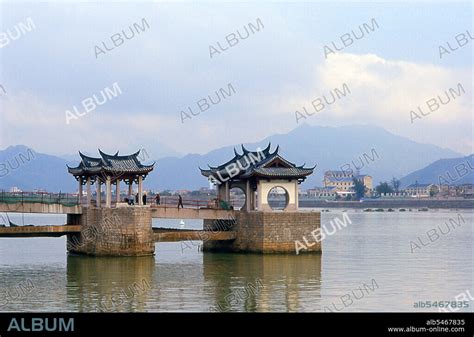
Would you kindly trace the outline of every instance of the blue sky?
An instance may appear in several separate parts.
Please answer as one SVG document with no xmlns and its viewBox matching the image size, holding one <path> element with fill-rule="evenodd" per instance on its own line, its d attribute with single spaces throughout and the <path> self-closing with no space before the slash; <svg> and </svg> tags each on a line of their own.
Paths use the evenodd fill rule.
<svg viewBox="0 0 474 337">
<path fill-rule="evenodd" d="M 455 46 L 455 35 L 468 31 L 474 36 L 472 24 L 472 2 L 293 2 L 289 3 L 183 2 L 50 2 L 36 3 L 0 1 L 0 32 L 5 32 L 31 17 L 36 28 L 0 49 L 0 83 L 8 93 L 0 96 L 0 148 L 19 143 L 33 146 L 36 150 L 57 154 L 73 153 L 79 150 L 94 152 L 100 147 L 111 152 L 118 149 L 124 152 L 146 147 L 154 158 L 175 153 L 205 152 L 224 145 L 255 141 L 276 133 L 286 133 L 297 127 L 295 111 L 346 82 L 351 89 L 351 95 L 305 120 L 310 125 L 330 125 L 373 124 L 414 140 L 449 148 L 467 154 L 473 152 L 472 127 L 472 53 L 474 40 L 440 59 L 438 47 L 447 42 Z M 123 94 L 69 124 L 65 123 L 65 112 L 116 81 Z M 410 111 L 459 83 L 463 84 L 466 93 L 429 115 L 411 123 Z M 182 124 L 180 112 L 231 82 L 236 94 Z M 106 54 L 95 57 L 94 46 L 105 42 L 110 45 L 110 36 L 142 20 L 146 19 L 150 28 Z M 333 41 L 340 45 L 340 37 L 374 18 L 380 27 L 336 54 L 325 57 L 323 47 Z M 265 28 L 211 59 L 208 45 L 224 44 L 225 36 L 255 22 L 259 17 Z"/>
</svg>

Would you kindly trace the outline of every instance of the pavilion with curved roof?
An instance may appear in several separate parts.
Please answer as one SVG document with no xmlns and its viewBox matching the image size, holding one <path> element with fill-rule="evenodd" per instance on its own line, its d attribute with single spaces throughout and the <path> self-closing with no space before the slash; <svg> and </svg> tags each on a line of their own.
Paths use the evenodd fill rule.
<svg viewBox="0 0 474 337">
<path fill-rule="evenodd" d="M 292 210 L 298 210 L 298 185 L 306 179 L 306 177 L 313 173 L 314 167 L 304 167 L 304 164 L 299 166 L 282 157 L 279 153 L 279 146 L 271 153 L 271 142 L 264 150 L 250 151 L 242 145 L 242 153 L 238 153 L 234 148 L 234 157 L 226 162 L 218 166 L 208 166 L 208 169 L 200 169 L 202 175 L 208 178 L 210 182 L 217 186 L 218 194 L 218 198 L 230 203 L 230 189 L 237 187 L 243 190 L 246 198 L 246 202 L 243 208 L 248 211 L 255 210 L 260 210 L 267 211 L 272 209 L 268 203 L 268 194 L 276 187 L 281 187 L 286 192 L 287 200 L 285 209 Z"/>
<path fill-rule="evenodd" d="M 116 186 L 116 203 L 120 202 L 120 181 L 124 181 L 128 186 L 128 196 L 131 197 L 133 183 L 138 184 L 139 204 L 142 205 L 143 187 L 143 181 L 146 177 L 154 168 L 154 163 L 150 165 L 146 165 L 142 164 L 139 157 L 140 151 L 134 153 L 129 155 L 119 155 L 118 152 L 113 155 L 107 154 L 99 150 L 100 157 L 91 157 L 79 152 L 81 161 L 77 167 L 68 167 L 68 172 L 74 176 L 79 183 L 79 197 L 82 202 L 83 188 L 84 184 L 86 187 L 87 207 L 91 205 L 92 196 L 91 189 L 91 185 L 95 184 L 97 189 L 97 206 L 101 208 L 101 185 L 105 184 L 106 188 L 105 195 L 106 198 L 105 203 L 105 207 L 111 207 L 112 201 L 112 185 Z"/>
</svg>

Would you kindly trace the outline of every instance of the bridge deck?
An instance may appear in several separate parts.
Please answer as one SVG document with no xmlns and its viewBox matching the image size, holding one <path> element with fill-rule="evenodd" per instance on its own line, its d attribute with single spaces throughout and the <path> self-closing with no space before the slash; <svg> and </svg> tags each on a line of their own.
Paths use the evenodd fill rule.
<svg viewBox="0 0 474 337">
<path fill-rule="evenodd" d="M 232 231 L 216 231 L 194 230 L 187 230 L 163 228 L 153 228 L 155 242 L 164 242 L 212 240 L 232 240 L 236 238 L 236 233 Z M 81 229 L 81 225 L 50 225 L 46 226 L 30 226 L 8 227 L 0 227 L 0 238 L 25 237 L 58 237 L 69 234 L 75 233 L 79 233 Z"/>
<path fill-rule="evenodd" d="M 218 241 L 234 240 L 236 237 L 236 232 L 232 231 L 216 231 L 194 230 L 182 230 L 178 229 L 158 228 L 153 228 L 155 241 L 160 242 L 192 241 L 205 241 L 220 240 Z"/>
<path fill-rule="evenodd" d="M 82 226 L 76 225 L 50 225 L 48 226 L 30 226 L 8 227 L 0 227 L 0 237 L 59 237 L 68 234 L 76 233 L 80 232 Z"/>
<path fill-rule="evenodd" d="M 129 207 L 151 207 L 151 214 L 153 218 L 187 219 L 234 219 L 234 211 L 220 209 L 204 208 L 183 208 L 179 209 L 175 207 L 147 206 L 126 206 Z M 24 203 L 12 204 L 0 202 L 0 212 L 13 213 L 36 213 L 59 214 L 83 214 L 82 207 L 78 205 L 72 206 L 67 206 L 60 204 L 30 203 Z"/>
<path fill-rule="evenodd" d="M 71 205 L 71 206 L 60 204 L 56 204 L 36 203 L 6 203 L 0 202 L 0 212 L 15 213 L 38 213 L 61 214 L 82 214 L 82 207 L 78 205 Z"/>
<path fill-rule="evenodd" d="M 151 214 L 152 218 L 158 218 L 181 219 L 217 219 L 228 220 L 235 219 L 235 211 L 223 210 L 224 209 L 201 208 L 183 208 L 179 209 L 176 207 L 169 207 L 151 206 Z"/>
<path fill-rule="evenodd" d="M 22 192 L 3 192 L 0 192 L 0 212 L 21 213 L 38 213 L 61 214 L 83 214 L 83 207 L 89 207 L 80 203 L 76 194 L 54 193 Z M 112 208 L 121 207 L 150 207 L 152 212 L 152 217 L 157 218 L 192 219 L 233 219 L 233 211 L 225 210 L 218 207 L 217 201 L 213 199 L 207 200 L 208 199 L 199 200 L 183 199 L 184 208 L 179 209 L 176 207 L 178 203 L 178 198 L 174 196 L 168 197 L 162 197 L 160 205 L 155 205 L 152 200 L 148 200 L 148 205 L 144 206 L 131 206 L 124 202 L 116 203 L 112 203 Z M 230 202 L 229 207 L 234 203 Z M 106 205 L 102 204 L 103 208 Z"/>
</svg>

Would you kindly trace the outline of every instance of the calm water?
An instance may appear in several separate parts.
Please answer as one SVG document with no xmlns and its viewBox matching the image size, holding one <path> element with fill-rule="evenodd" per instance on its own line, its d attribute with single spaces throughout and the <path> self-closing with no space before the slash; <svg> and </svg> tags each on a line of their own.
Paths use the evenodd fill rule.
<svg viewBox="0 0 474 337">
<path fill-rule="evenodd" d="M 473 225 L 474 213 L 470 211 L 443 211 L 392 213 L 366 213 L 353 211 L 348 214 L 353 223 L 323 240 L 323 255 L 303 255 L 203 254 L 199 249 L 200 242 L 156 244 L 156 257 L 140 258 L 94 258 L 66 256 L 66 238 L 0 239 L 0 311 L 95 311 L 99 310 L 125 311 L 207 311 L 219 304 L 222 310 L 245 311 L 435 311 L 439 309 L 414 309 L 414 301 L 453 301 L 457 294 L 471 300 L 468 308 L 461 311 L 474 311 Z M 62 224 L 66 219 L 62 216 L 36 216 L 10 215 L 13 222 L 20 224 Z M 420 245 L 418 237 L 426 244 L 430 242 L 426 232 L 435 229 L 440 238 L 425 246 Z M 343 213 L 336 211 L 321 214 L 323 225 Z M 154 226 L 178 227 L 175 221 L 157 221 Z M 186 228 L 199 228 L 203 224 L 199 221 L 187 221 Z M 448 234 L 441 234 L 438 225 L 444 233 L 451 217 L 451 229 Z M 417 242 L 420 248 L 410 246 L 410 241 Z M 458 214 L 462 216 L 463 222 L 459 222 Z"/>
</svg>

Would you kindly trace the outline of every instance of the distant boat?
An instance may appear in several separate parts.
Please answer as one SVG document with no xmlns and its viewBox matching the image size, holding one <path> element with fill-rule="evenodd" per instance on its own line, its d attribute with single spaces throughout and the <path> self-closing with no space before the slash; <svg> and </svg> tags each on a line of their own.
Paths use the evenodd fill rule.
<svg viewBox="0 0 474 337">
<path fill-rule="evenodd" d="M 183 219 L 181 219 L 180 224 L 179 222 L 180 228 L 184 228 L 185 227 L 185 223 Z"/>
</svg>

